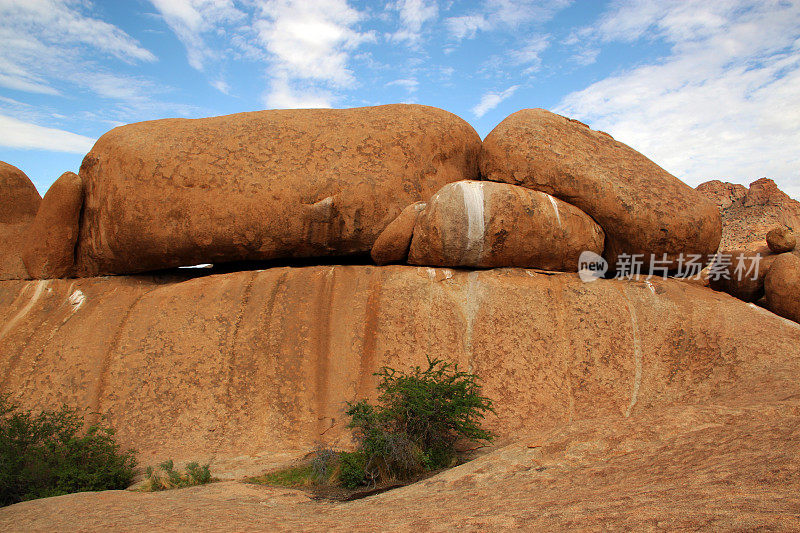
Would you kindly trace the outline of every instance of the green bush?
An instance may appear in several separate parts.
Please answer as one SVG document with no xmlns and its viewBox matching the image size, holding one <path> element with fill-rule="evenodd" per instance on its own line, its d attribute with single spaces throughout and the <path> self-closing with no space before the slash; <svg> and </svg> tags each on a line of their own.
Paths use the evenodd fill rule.
<svg viewBox="0 0 800 533">
<path fill-rule="evenodd" d="M 77 411 L 64 407 L 56 411 L 45 411 L 38 414 L 22 411 L 4 395 L 0 395 L 0 505 L 9 505 L 21 501 L 76 492 L 123 489 L 130 485 L 135 473 L 136 460 L 133 451 L 122 452 L 114 437 L 114 429 L 99 425 L 93 425 L 84 430 L 83 420 Z"/>
<path fill-rule="evenodd" d="M 428 359 L 428 368 L 413 367 L 407 374 L 385 367 L 375 375 L 380 377 L 378 404 L 374 406 L 364 399 L 348 405 L 347 415 L 352 417 L 348 427 L 352 428 L 358 445 L 357 451 L 349 456 L 343 456 L 340 479 L 345 486 L 372 483 L 394 479 L 406 479 L 423 472 L 451 466 L 456 459 L 456 443 L 461 440 L 474 441 L 491 441 L 494 435 L 480 426 L 486 411 L 494 412 L 491 400 L 483 396 L 475 375 L 459 371 L 457 366 L 437 359 Z"/>
<path fill-rule="evenodd" d="M 175 470 L 173 460 L 168 460 L 159 465 L 159 471 L 149 466 L 146 471 L 146 483 L 141 489 L 145 491 L 159 491 L 205 484 L 210 483 L 212 480 L 210 469 L 210 464 L 200 465 L 196 462 L 191 462 L 186 465 L 184 472 L 179 472 Z"/>
</svg>

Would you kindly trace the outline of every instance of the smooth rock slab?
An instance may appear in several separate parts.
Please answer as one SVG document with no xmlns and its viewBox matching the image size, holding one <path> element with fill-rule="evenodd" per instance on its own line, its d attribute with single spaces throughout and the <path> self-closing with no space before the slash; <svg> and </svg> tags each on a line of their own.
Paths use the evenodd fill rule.
<svg viewBox="0 0 800 533">
<path fill-rule="evenodd" d="M 581 282 L 576 274 L 544 274 L 520 268 L 471 272 L 422 267 L 320 266 L 218 274 L 192 279 L 145 276 L 0 282 L 0 391 L 28 408 L 56 407 L 64 403 L 92 413 L 105 413 L 124 445 L 136 447 L 144 466 L 166 460 L 224 460 L 305 454 L 318 442 L 347 446 L 345 401 L 375 395 L 375 372 L 385 365 L 399 369 L 424 363 L 426 355 L 443 358 L 477 374 L 498 409 L 485 423 L 503 439 L 570 421 L 605 416 L 624 418 L 669 405 L 739 400 L 750 390 L 766 400 L 798 395 L 800 368 L 800 326 L 713 290 L 674 280 Z"/>
<path fill-rule="evenodd" d="M 477 268 L 518 267 L 560 271 L 577 271 L 579 254 L 586 250 L 602 255 L 604 238 L 603 230 L 587 215 L 577 208 L 542 192 L 507 184 L 481 181 L 462 181 L 447 185 L 434 195 L 417 219 L 408 259 L 409 264 Z"/>
<path fill-rule="evenodd" d="M 659 261 L 665 253 L 672 268 L 678 268 L 680 254 L 701 254 L 704 258 L 717 250 L 721 236 L 721 221 L 717 207 L 699 193 L 633 149 L 602 132 L 592 130 L 583 123 L 540 109 L 525 109 L 510 115 L 488 134 L 483 143 L 480 162 L 482 176 L 490 180 L 511 183 L 546 192 L 581 209 L 594 219 L 606 233 L 605 256 L 613 268 L 621 254 L 645 254 L 647 262 L 653 253 Z"/>
<path fill-rule="evenodd" d="M 426 199 L 448 182 L 476 178 L 481 139 L 470 125 L 451 113 L 433 107 L 401 104 L 353 109 L 271 110 L 192 120 L 166 119 L 121 126 L 103 135 L 83 161 L 80 173 L 87 191 L 76 260 L 79 275 L 138 272 L 176 266 L 235 261 L 368 254 L 378 235 L 407 205 Z"/>
</svg>

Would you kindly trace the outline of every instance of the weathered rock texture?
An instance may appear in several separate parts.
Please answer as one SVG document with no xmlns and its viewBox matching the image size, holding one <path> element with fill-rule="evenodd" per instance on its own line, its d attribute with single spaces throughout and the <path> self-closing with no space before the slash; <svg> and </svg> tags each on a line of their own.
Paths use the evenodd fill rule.
<svg viewBox="0 0 800 533">
<path fill-rule="evenodd" d="M 775 226 L 785 226 L 795 231 L 800 231 L 800 203 L 780 190 L 772 179 L 762 178 L 750 184 L 749 189 L 733 184 L 720 182 L 716 180 L 699 185 L 697 190 L 719 205 L 722 219 L 723 233 L 720 245 L 720 249 L 753 248 L 763 245 L 767 232 Z M 738 191 L 730 197 L 730 203 L 716 201 L 718 197 L 717 190 L 721 187 Z"/>
<path fill-rule="evenodd" d="M 22 259 L 22 253 L 25 230 L 35 216 L 41 202 L 41 198 L 35 187 L 28 177 L 19 169 L 0 160 L 0 280 L 13 279 L 25 279 L 29 277 Z"/>
<path fill-rule="evenodd" d="M 426 206 L 426 202 L 417 202 L 406 207 L 395 220 L 394 220 L 381 232 L 371 250 L 371 258 L 379 265 L 394 263 L 402 263 L 407 259 L 415 225 L 419 214 Z"/>
<path fill-rule="evenodd" d="M 31 407 L 68 403 L 107 412 L 125 444 L 137 446 L 144 465 L 171 457 L 177 460 L 211 460 L 215 474 L 224 475 L 231 461 L 287 458 L 286 450 L 308 451 L 316 440 L 335 440 L 341 428 L 343 402 L 371 392 L 373 370 L 384 364 L 401 367 L 422 361 L 425 353 L 447 357 L 482 376 L 486 393 L 495 400 L 499 413 L 487 422 L 512 444 L 415 485 L 349 503 L 322 503 L 296 491 L 229 482 L 162 493 L 109 492 L 76 494 L 22 503 L 0 510 L 0 530 L 177 529 L 395 531 L 399 530 L 606 529 L 798 529 L 800 501 L 800 326 L 728 296 L 677 281 L 580 283 L 573 274 L 547 275 L 516 269 L 466 273 L 433 268 L 351 267 L 284 268 L 213 276 L 185 281 L 140 277 L 0 283 L 2 389 Z"/>
<path fill-rule="evenodd" d="M 800 529 L 800 455 L 796 453 L 800 432 L 799 400 L 794 396 L 779 402 L 744 401 L 732 404 L 673 408 L 622 419 L 611 417 L 570 423 L 551 431 L 541 432 L 416 484 L 352 502 L 336 503 L 314 500 L 303 492 L 231 481 L 156 493 L 117 491 L 75 494 L 26 502 L 0 510 L 0 528 L 7 531 L 139 530 L 270 531 L 555 531 L 657 531 L 662 529 L 688 531 L 795 531 Z"/>
<path fill-rule="evenodd" d="M 796 237 L 792 231 L 784 226 L 778 226 L 767 232 L 766 241 L 771 251 L 778 253 L 782 253 L 789 252 L 795 249 L 796 245 Z"/>
<path fill-rule="evenodd" d="M 736 184 L 725 182 L 718 180 L 712 180 L 701 184 L 696 187 L 697 191 L 717 205 L 720 211 L 727 209 L 747 195 L 748 188 L 740 184 Z"/>
<path fill-rule="evenodd" d="M 500 123 L 484 140 L 480 161 L 482 175 L 489 180 L 513 183 L 548 193 L 578 207 L 599 223 L 606 233 L 605 256 L 613 266 L 620 254 L 655 254 L 660 260 L 664 253 L 676 268 L 679 254 L 700 254 L 705 256 L 717 250 L 721 233 L 720 217 L 716 208 L 701 195 L 638 152 L 602 132 L 592 130 L 584 124 L 541 109 L 525 109 L 512 114 Z"/>
<path fill-rule="evenodd" d="M 30 221 L 35 215 L 42 199 L 35 187 L 26 174 L 16 167 L 7 163 L 0 161 L 0 191 L 2 198 L 0 205 L 0 224 L 17 224 Z"/>
<path fill-rule="evenodd" d="M 778 256 L 773 263 L 765 279 L 765 289 L 768 308 L 777 314 L 796 322 L 800 322 L 800 258 L 790 252 Z"/>
<path fill-rule="evenodd" d="M 481 376 L 485 392 L 499 408 L 486 423 L 504 439 L 535 429 L 547 429 L 568 421 L 607 416 L 622 417 L 678 404 L 717 402 L 753 391 L 783 399 L 799 392 L 800 326 L 721 293 L 675 280 L 653 280 L 649 283 L 604 280 L 583 284 L 575 274 L 544 274 L 518 269 L 467 272 L 405 266 L 321 266 L 219 274 L 182 281 L 148 276 L 1 282 L 0 290 L 0 390 L 30 408 L 67 404 L 107 415 L 123 444 L 137 448 L 144 465 L 167 459 L 224 461 L 245 456 L 253 460 L 306 452 L 317 442 L 347 443 L 345 401 L 374 394 L 376 379 L 372 374 L 385 365 L 401 368 L 424 363 L 426 355 L 445 358 Z"/>
<path fill-rule="evenodd" d="M 22 255 L 28 274 L 35 279 L 56 278 L 65 276 L 71 273 L 74 263 L 75 245 L 78 237 L 80 215 L 83 202 L 83 186 L 80 177 L 72 172 L 67 172 L 58 178 L 46 193 L 39 210 L 33 222 L 26 230 L 24 240 L 24 247 Z"/>
<path fill-rule="evenodd" d="M 772 263 L 778 256 L 770 251 L 766 246 L 753 250 L 732 250 L 722 251 L 709 267 L 709 272 L 713 271 L 714 275 L 708 278 L 709 287 L 715 290 L 725 292 L 746 302 L 756 302 L 764 296 L 764 281 Z"/>
<path fill-rule="evenodd" d="M 545 193 L 509 184 L 479 181 L 461 181 L 444 187 L 431 198 L 426 208 L 419 216 L 415 227 L 408 260 L 410 264 L 461 267 L 520 267 L 562 271 L 577 271 L 579 257 L 582 251 L 589 250 L 599 254 L 603 251 L 604 231 L 587 215 L 577 208 Z"/>
<path fill-rule="evenodd" d="M 194 120 L 172 119 L 138 123 L 117 128 L 103 135 L 85 158 L 80 172 L 87 190 L 78 248 L 78 272 L 82 275 L 134 272 L 190 264 L 296 257 L 368 254 L 380 232 L 409 204 L 425 200 L 446 183 L 476 177 L 480 138 L 471 126 L 453 114 L 432 107 L 399 104 L 367 108 L 265 111 Z"/>
</svg>

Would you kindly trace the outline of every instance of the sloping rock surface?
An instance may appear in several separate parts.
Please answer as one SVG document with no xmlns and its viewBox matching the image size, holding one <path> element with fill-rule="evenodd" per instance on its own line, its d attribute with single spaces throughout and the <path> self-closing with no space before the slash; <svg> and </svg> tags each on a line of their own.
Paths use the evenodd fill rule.
<svg viewBox="0 0 800 533">
<path fill-rule="evenodd" d="M 673 268 L 677 268 L 680 254 L 712 254 L 717 250 L 721 233 L 720 217 L 714 205 L 690 187 L 658 166 L 643 155 L 605 133 L 592 130 L 583 123 L 540 109 L 525 109 L 512 114 L 500 123 L 484 140 L 480 160 L 481 173 L 486 179 L 520 185 L 545 192 L 577 207 L 593 218 L 606 232 L 605 257 L 614 267 L 620 254 L 645 254 L 647 259 L 653 254 L 660 260 L 665 253 Z"/>
<path fill-rule="evenodd" d="M 376 382 L 373 373 L 385 365 L 398 368 L 424 363 L 426 355 L 453 360 L 482 378 L 486 394 L 501 408 L 486 423 L 504 438 L 574 420 L 606 416 L 621 417 L 669 405 L 712 401 L 768 386 L 773 398 L 796 393 L 800 348 L 800 326 L 718 292 L 674 280 L 643 282 L 604 280 L 583 284 L 574 273 L 550 275 L 515 269 L 467 272 L 404 266 L 319 266 L 221 274 L 185 280 L 149 276 L 0 282 L 0 390 L 31 409 L 67 404 L 107 415 L 123 443 L 139 449 L 144 464 L 171 458 L 177 461 L 250 457 L 309 450 L 317 440 L 346 445 L 344 403 L 374 393 Z"/>
<path fill-rule="evenodd" d="M 409 204 L 426 199 L 448 182 L 476 178 L 481 139 L 470 125 L 451 113 L 427 106 L 399 104 L 365 108 L 261 111 L 201 119 L 167 119 L 121 126 L 103 135 L 83 161 L 80 174 L 87 189 L 78 248 L 78 274 L 85 275 L 139 272 L 175 266 L 245 260 L 368 254 L 379 233 Z"/>
</svg>

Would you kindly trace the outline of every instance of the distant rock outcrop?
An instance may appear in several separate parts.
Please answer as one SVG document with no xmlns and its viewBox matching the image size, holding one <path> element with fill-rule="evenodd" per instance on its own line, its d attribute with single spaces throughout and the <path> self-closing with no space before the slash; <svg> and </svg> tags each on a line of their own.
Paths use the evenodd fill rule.
<svg viewBox="0 0 800 533">
<path fill-rule="evenodd" d="M 749 189 L 739 185 L 721 182 L 717 180 L 709 181 L 698 186 L 696 190 L 717 204 L 722 218 L 723 231 L 719 249 L 725 250 L 743 248 L 753 249 L 763 245 L 767 232 L 775 226 L 784 226 L 796 232 L 800 231 L 800 202 L 793 199 L 779 189 L 773 180 L 762 178 L 751 183 Z M 733 191 L 728 197 L 724 191 Z"/>
<path fill-rule="evenodd" d="M 706 256 L 717 251 L 721 233 L 720 217 L 716 208 L 701 195 L 638 152 L 602 132 L 592 130 L 580 122 L 540 109 L 526 109 L 512 114 L 500 123 L 484 140 L 480 159 L 481 173 L 488 180 L 512 183 L 548 193 L 579 208 L 590 216 L 602 227 L 606 234 L 605 255 L 613 267 L 622 254 L 642 254 L 662 259 L 666 253 L 668 265 L 676 269 L 681 254 L 698 254 Z"/>
<path fill-rule="evenodd" d="M 24 234 L 36 214 L 42 200 L 36 188 L 26 174 L 12 165 L 0 161 L 0 280 L 11 279 L 25 279 L 29 277 L 22 259 L 22 251 L 25 243 Z"/>
<path fill-rule="evenodd" d="M 368 254 L 379 234 L 409 203 L 426 200 L 446 183 L 478 177 L 477 159 L 481 141 L 474 129 L 459 117 L 434 107 L 399 104 L 365 108 L 261 111 L 201 119 L 165 119 L 122 126 L 103 135 L 83 161 L 80 174 L 87 189 L 76 261 L 79 275 L 139 272 L 176 266 L 233 261 Z"/>
<path fill-rule="evenodd" d="M 586 250 L 602 255 L 604 240 L 603 230 L 586 214 L 576 207 L 542 192 L 509 184 L 483 181 L 462 181 L 446 185 L 429 200 L 426 207 L 417 219 L 408 259 L 409 264 L 475 268 L 518 267 L 560 271 L 577 271 L 579 254 Z"/>
</svg>

